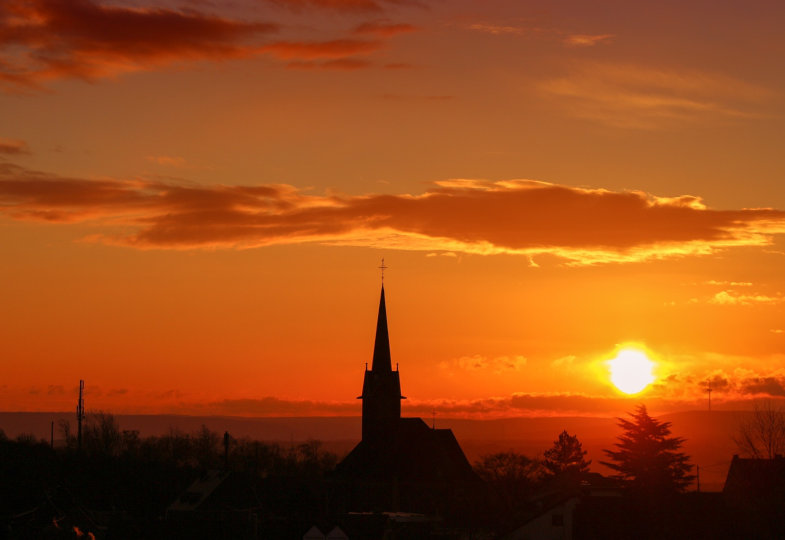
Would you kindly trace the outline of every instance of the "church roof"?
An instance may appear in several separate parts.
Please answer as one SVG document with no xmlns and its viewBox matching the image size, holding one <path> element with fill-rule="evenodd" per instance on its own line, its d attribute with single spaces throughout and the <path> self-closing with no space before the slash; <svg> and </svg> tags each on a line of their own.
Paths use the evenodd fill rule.
<svg viewBox="0 0 785 540">
<path fill-rule="evenodd" d="M 400 418 L 394 435 L 387 445 L 377 446 L 361 441 L 339 465 L 336 471 L 341 475 L 351 477 L 361 477 L 367 480 L 385 480 L 395 478 L 404 482 L 470 482 L 476 480 L 476 476 L 450 429 L 431 429 L 421 418 Z"/>
<path fill-rule="evenodd" d="M 386 311 L 384 288 L 382 285 L 377 324 L 372 365 L 372 371 L 391 371 L 391 360 Z"/>
</svg>

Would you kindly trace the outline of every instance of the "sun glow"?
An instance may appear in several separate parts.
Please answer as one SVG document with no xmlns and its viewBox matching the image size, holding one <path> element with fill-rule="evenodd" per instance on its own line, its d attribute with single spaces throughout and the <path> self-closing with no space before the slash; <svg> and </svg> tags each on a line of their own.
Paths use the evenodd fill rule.
<svg viewBox="0 0 785 540">
<path fill-rule="evenodd" d="M 615 358 L 608 361 L 608 365 L 610 370 L 610 381 L 622 392 L 628 394 L 635 394 L 640 392 L 646 388 L 655 378 L 652 372 L 654 364 L 642 350 L 626 348 L 620 350 L 617 354 Z"/>
</svg>

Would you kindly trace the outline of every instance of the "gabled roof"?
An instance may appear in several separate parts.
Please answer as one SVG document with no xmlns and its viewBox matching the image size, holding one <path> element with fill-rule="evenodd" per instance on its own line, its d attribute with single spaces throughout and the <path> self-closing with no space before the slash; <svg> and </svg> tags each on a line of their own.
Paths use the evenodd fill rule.
<svg viewBox="0 0 785 540">
<path fill-rule="evenodd" d="M 785 458 L 778 456 L 773 459 L 766 459 L 744 458 L 734 455 L 731 463 L 723 490 L 723 494 L 739 497 L 770 497 L 774 496 L 785 497 Z"/>
<path fill-rule="evenodd" d="M 469 482 L 476 481 L 476 476 L 453 434 L 449 429 L 431 429 L 421 418 L 401 418 L 389 445 L 374 446 L 362 440 L 337 467 L 336 471 L 339 475 L 366 479 L 387 480 L 397 479 L 402 482 Z"/>
<path fill-rule="evenodd" d="M 211 470 L 206 472 L 198 479 L 169 506 L 168 511 L 195 511 L 228 477 L 231 473 L 215 470 Z"/>
<path fill-rule="evenodd" d="M 323 540 L 326 538 L 325 536 L 318 527 L 314 525 L 303 535 L 302 540 Z"/>
</svg>

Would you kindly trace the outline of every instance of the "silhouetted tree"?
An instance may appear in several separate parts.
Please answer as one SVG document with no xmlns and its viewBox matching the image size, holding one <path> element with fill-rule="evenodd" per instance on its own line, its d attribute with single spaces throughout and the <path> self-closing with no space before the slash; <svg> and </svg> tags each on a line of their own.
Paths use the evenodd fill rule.
<svg viewBox="0 0 785 540">
<path fill-rule="evenodd" d="M 543 469 L 540 461 L 515 452 L 502 452 L 482 456 L 480 460 L 475 463 L 474 468 L 477 474 L 491 486 L 501 497 L 505 502 L 512 503 L 526 497 L 532 493 L 543 477 Z"/>
<path fill-rule="evenodd" d="M 648 415 L 645 405 L 640 405 L 634 413 L 629 413 L 633 421 L 618 418 L 618 424 L 624 431 L 616 444 L 617 450 L 603 450 L 612 461 L 601 463 L 616 471 L 616 476 L 624 481 L 631 488 L 653 492 L 683 491 L 695 478 L 690 473 L 692 466 L 687 455 L 679 451 L 685 439 L 670 436 L 670 422 L 661 422 Z"/>
<path fill-rule="evenodd" d="M 733 439 L 741 453 L 753 458 L 765 458 L 772 459 L 777 455 L 785 454 L 785 408 L 776 406 L 768 399 L 761 402 L 755 402 L 752 416 L 741 421 L 736 434 Z"/>
<path fill-rule="evenodd" d="M 199 430 L 193 436 L 193 441 L 195 457 L 197 463 L 202 469 L 218 468 L 221 462 L 220 455 L 220 446 L 221 438 L 217 433 L 210 430 L 204 423 Z"/>
<path fill-rule="evenodd" d="M 16 442 L 23 445 L 32 446 L 39 444 L 40 440 L 32 433 L 23 433 L 25 432 L 19 434 L 16 438 Z"/>
<path fill-rule="evenodd" d="M 76 436 L 74 436 L 71 430 L 70 422 L 67 419 L 61 418 L 58 421 L 58 430 L 62 437 L 66 448 L 71 449 L 76 448 L 77 442 Z"/>
<path fill-rule="evenodd" d="M 118 423 L 114 415 L 102 411 L 99 411 L 89 414 L 83 427 L 83 445 L 91 454 L 116 455 L 120 452 L 122 437 Z"/>
<path fill-rule="evenodd" d="M 479 500 L 480 513 L 489 519 L 497 533 L 508 530 L 532 509 L 531 497 L 540 486 L 544 475 L 543 467 L 540 461 L 515 452 L 510 451 L 484 455 L 474 465 L 474 469 L 480 478 L 486 482 L 487 494 L 485 500 Z"/>
<path fill-rule="evenodd" d="M 578 485 L 589 471 L 591 460 L 586 461 L 585 457 L 587 452 L 582 449 L 582 445 L 578 438 L 564 430 L 559 436 L 551 448 L 544 453 L 544 459 L 542 463 L 549 477 L 554 478 L 572 485 Z"/>
</svg>

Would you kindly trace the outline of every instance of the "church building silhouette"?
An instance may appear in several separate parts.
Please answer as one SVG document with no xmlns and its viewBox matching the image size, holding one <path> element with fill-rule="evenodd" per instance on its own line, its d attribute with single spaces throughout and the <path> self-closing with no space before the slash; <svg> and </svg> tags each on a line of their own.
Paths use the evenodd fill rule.
<svg viewBox="0 0 785 540">
<path fill-rule="evenodd" d="M 429 511 L 438 492 L 444 493 L 476 483 L 478 479 L 451 430 L 430 428 L 421 418 L 401 418 L 402 393 L 398 368 L 392 370 L 384 287 L 382 286 L 371 370 L 365 368 L 362 395 L 357 398 L 362 400 L 362 440 L 336 468 L 336 474 L 355 485 L 355 506 L 375 507 L 388 506 L 383 510 Z"/>
</svg>

